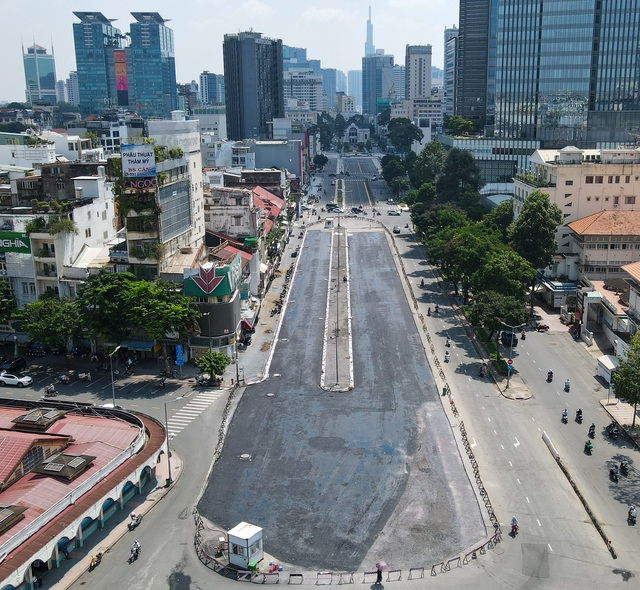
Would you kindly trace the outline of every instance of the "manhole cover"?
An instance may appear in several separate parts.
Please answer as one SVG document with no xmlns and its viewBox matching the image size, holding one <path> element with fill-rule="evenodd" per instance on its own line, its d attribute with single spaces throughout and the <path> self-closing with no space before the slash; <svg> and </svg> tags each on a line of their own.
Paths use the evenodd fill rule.
<svg viewBox="0 0 640 590">
<path fill-rule="evenodd" d="M 251 455 L 245 453 L 240 455 L 240 459 L 245 461 L 250 460 L 251 460 Z"/>
<path fill-rule="evenodd" d="M 267 397 L 275 397 L 275 394 L 273 393 L 269 393 L 265 395 L 267 395 Z"/>
<path fill-rule="evenodd" d="M 279 341 L 283 342 L 287 342 L 290 340 L 287 338 L 283 338 Z"/>
<path fill-rule="evenodd" d="M 272 376 L 276 377 L 281 377 L 281 374 L 277 373 Z"/>
</svg>

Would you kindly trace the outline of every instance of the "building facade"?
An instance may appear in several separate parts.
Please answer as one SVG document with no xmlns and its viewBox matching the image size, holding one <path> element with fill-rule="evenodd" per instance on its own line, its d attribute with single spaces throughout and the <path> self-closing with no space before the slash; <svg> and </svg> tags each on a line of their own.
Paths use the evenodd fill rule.
<svg viewBox="0 0 640 590">
<path fill-rule="evenodd" d="M 224 75 L 216 74 L 205 71 L 199 76 L 199 101 L 202 106 L 206 106 L 225 102 L 225 94 Z"/>
<path fill-rule="evenodd" d="M 228 34 L 224 35 L 223 50 L 226 101 L 227 135 L 229 139 L 238 140 L 249 138 L 269 138 L 268 122 L 275 117 L 284 118 L 284 105 L 282 40 L 263 38 L 261 33 L 249 32 L 242 32 L 237 34 Z"/>
<path fill-rule="evenodd" d="M 456 55 L 457 45 L 458 29 L 454 26 L 453 28 L 446 28 L 444 34 L 444 62 L 443 85 L 444 92 L 443 99 L 443 115 L 450 115 L 454 115 L 455 90 Z"/>
<path fill-rule="evenodd" d="M 390 100 L 390 96 L 393 86 L 393 75 L 394 57 L 391 55 L 385 55 L 383 49 L 379 49 L 377 55 L 362 58 L 362 106 L 364 114 L 370 114 L 374 115 L 378 113 L 378 100 Z"/>
<path fill-rule="evenodd" d="M 314 74 L 312 70 L 308 69 L 303 69 L 291 68 L 283 72 L 284 82 L 284 97 L 286 102 L 289 99 L 296 99 L 307 103 L 308 107 L 311 111 L 323 111 L 326 107 L 326 99 L 323 92 L 323 78 Z"/>
<path fill-rule="evenodd" d="M 348 79 L 348 94 L 355 97 L 356 102 L 356 107 L 359 111 L 362 107 L 362 70 L 350 70 L 347 75 Z"/>
<path fill-rule="evenodd" d="M 406 45 L 405 64 L 406 71 L 405 78 L 406 82 L 405 91 L 405 98 L 409 100 L 416 98 L 429 98 L 431 95 L 431 63 L 432 47 L 429 45 Z"/>
<path fill-rule="evenodd" d="M 55 60 L 52 47 L 52 53 L 48 54 L 46 49 L 34 43 L 25 53 L 23 47 L 23 61 L 25 74 L 26 90 L 26 101 L 30 104 L 37 102 L 49 104 L 55 104 L 57 100 L 57 85 L 55 65 Z"/>
</svg>

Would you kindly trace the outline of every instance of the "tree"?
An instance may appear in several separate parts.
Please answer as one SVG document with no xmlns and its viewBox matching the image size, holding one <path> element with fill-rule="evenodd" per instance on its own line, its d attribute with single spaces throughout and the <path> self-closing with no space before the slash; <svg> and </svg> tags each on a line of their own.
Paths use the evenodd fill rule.
<svg viewBox="0 0 640 590">
<path fill-rule="evenodd" d="M 16 308 L 15 301 L 11 287 L 9 283 L 5 281 L 0 281 L 0 324 L 6 324 L 14 313 Z"/>
<path fill-rule="evenodd" d="M 632 425 L 631 428 L 634 429 L 635 425 L 637 405 L 640 401 L 640 332 L 631 337 L 625 356 L 618 356 L 619 365 L 612 375 L 612 379 L 615 389 L 615 393 L 617 397 L 627 403 L 631 404 L 634 408 Z"/>
<path fill-rule="evenodd" d="M 445 132 L 449 132 L 454 135 L 467 135 L 473 131 L 473 123 L 470 121 L 455 115 L 451 116 L 449 115 L 445 115 L 443 125 Z"/>
<path fill-rule="evenodd" d="M 88 131 L 84 133 L 83 137 L 91 140 L 91 147 L 97 147 L 100 143 L 97 133 L 89 131 Z"/>
<path fill-rule="evenodd" d="M 328 157 L 323 154 L 318 154 L 314 157 L 313 161 L 316 167 L 321 171 L 328 162 Z"/>
<path fill-rule="evenodd" d="M 216 375 L 222 375 L 227 366 L 231 363 L 231 359 L 225 354 L 215 351 L 209 351 L 194 360 L 195 364 L 200 370 L 200 373 L 206 373 L 209 377 L 209 383 L 211 383 Z"/>
<path fill-rule="evenodd" d="M 442 171 L 447 157 L 447 155 L 441 143 L 436 140 L 432 140 L 425 145 L 416 158 L 411 169 L 409 171 L 409 176 L 413 186 L 417 188 L 421 186 L 425 183 L 435 183 Z"/>
<path fill-rule="evenodd" d="M 389 184 L 389 185 L 393 190 L 397 198 L 399 198 L 401 192 L 409 187 L 409 181 L 403 176 L 398 176 L 393 178 Z"/>
<path fill-rule="evenodd" d="M 347 125 L 345 118 L 342 114 L 338 113 L 335 118 L 334 123 L 334 133 L 337 137 L 337 138 L 341 140 L 343 138 Z"/>
<path fill-rule="evenodd" d="M 488 343 L 495 332 L 496 336 L 497 352 L 499 360 L 499 350 L 498 335 L 503 326 L 502 322 L 507 325 L 512 326 L 518 326 L 526 321 L 527 314 L 520 301 L 514 297 L 504 295 L 496 291 L 486 291 L 478 295 L 474 304 L 469 311 L 469 321 L 475 326 L 480 326 L 489 331 L 487 341 Z"/>
<path fill-rule="evenodd" d="M 94 275 L 90 275 L 79 289 L 74 303 L 77 308 L 85 327 L 93 337 L 100 337 L 112 344 L 118 345 L 130 338 L 132 329 L 135 327 L 132 321 L 130 311 L 130 293 L 133 284 L 140 280 L 131 273 L 111 273 L 101 272 Z"/>
<path fill-rule="evenodd" d="M 494 252 L 489 252 L 481 266 L 474 274 L 471 281 L 472 287 L 476 295 L 484 291 L 492 290 L 507 296 L 512 296 L 523 303 L 527 285 L 535 276 L 535 271 L 529 262 L 508 247 L 504 246 Z"/>
<path fill-rule="evenodd" d="M 387 125 L 390 121 L 390 117 L 391 111 L 390 107 L 386 106 L 377 116 L 377 119 L 378 125 L 383 126 Z"/>
<path fill-rule="evenodd" d="M 168 358 L 167 339 L 171 333 L 183 337 L 195 323 L 200 314 L 190 298 L 181 294 L 176 283 L 158 280 L 154 282 L 140 281 L 132 283 L 127 298 L 130 309 L 130 316 L 133 323 L 148 334 L 152 338 L 161 342 L 166 369 L 170 370 Z"/>
<path fill-rule="evenodd" d="M 367 139 L 365 143 L 365 149 L 368 151 L 366 152 L 371 152 L 372 148 L 372 144 L 370 139 Z"/>
<path fill-rule="evenodd" d="M 520 214 L 514 223 L 510 227 L 508 238 L 513 249 L 530 263 L 534 269 L 543 269 L 550 265 L 558 246 L 555 237 L 556 228 L 563 222 L 562 212 L 557 204 L 550 202 L 549 195 L 536 189 L 524 201 Z M 531 288 L 531 315 L 533 315 L 533 296 L 535 284 L 535 276 Z"/>
<path fill-rule="evenodd" d="M 441 175 L 438 180 L 437 185 L 438 194 L 440 200 L 445 202 L 449 201 L 461 203 L 469 201 L 471 195 L 478 195 L 480 189 L 484 183 L 481 177 L 479 168 L 475 162 L 472 155 L 469 151 L 456 148 L 452 148 L 448 154 Z"/>
<path fill-rule="evenodd" d="M 22 320 L 21 329 L 38 342 L 66 351 L 70 349 L 73 339 L 83 335 L 82 319 L 75 304 L 66 299 L 58 299 L 54 297 L 44 297 L 38 301 L 25 305 L 23 311 L 19 314 Z"/>
<path fill-rule="evenodd" d="M 409 152 L 413 143 L 417 141 L 421 141 L 424 136 L 423 131 L 415 125 L 407 118 L 402 117 L 398 117 L 390 120 L 387 126 L 387 140 L 392 143 L 399 152 L 405 154 Z"/>
<path fill-rule="evenodd" d="M 502 240 L 505 244 L 508 243 L 508 237 L 509 227 L 513 220 L 513 199 L 509 199 L 504 201 L 487 213 L 482 220 L 482 222 L 487 228 L 499 231 L 502 236 Z"/>
<path fill-rule="evenodd" d="M 382 172 L 382 176 L 389 185 L 393 179 L 399 176 L 404 177 L 406 173 L 405 169 L 401 162 L 397 160 L 391 160 L 387 165 L 383 165 Z"/>
</svg>

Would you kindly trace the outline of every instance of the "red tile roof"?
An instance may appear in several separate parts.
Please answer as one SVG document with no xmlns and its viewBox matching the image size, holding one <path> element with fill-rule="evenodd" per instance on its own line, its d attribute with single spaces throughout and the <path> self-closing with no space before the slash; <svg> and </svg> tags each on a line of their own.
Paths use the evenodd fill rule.
<svg viewBox="0 0 640 590">
<path fill-rule="evenodd" d="M 605 210 L 569 223 L 567 226 L 577 234 L 582 235 L 617 235 L 636 236 L 640 235 L 640 211 L 633 211 Z"/>
</svg>

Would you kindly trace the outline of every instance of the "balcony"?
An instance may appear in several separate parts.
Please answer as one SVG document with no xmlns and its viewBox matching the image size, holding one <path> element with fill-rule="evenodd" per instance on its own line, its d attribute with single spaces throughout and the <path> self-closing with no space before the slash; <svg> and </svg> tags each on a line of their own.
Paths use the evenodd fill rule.
<svg viewBox="0 0 640 590">
<path fill-rule="evenodd" d="M 41 249 L 33 253 L 33 257 L 36 262 L 49 262 L 55 259 L 55 253 L 50 250 L 46 248 L 41 248 Z"/>
<path fill-rule="evenodd" d="M 536 176 L 532 174 L 516 174 L 515 179 L 532 187 L 537 188 L 556 187 L 556 181 L 548 181 Z"/>
</svg>

